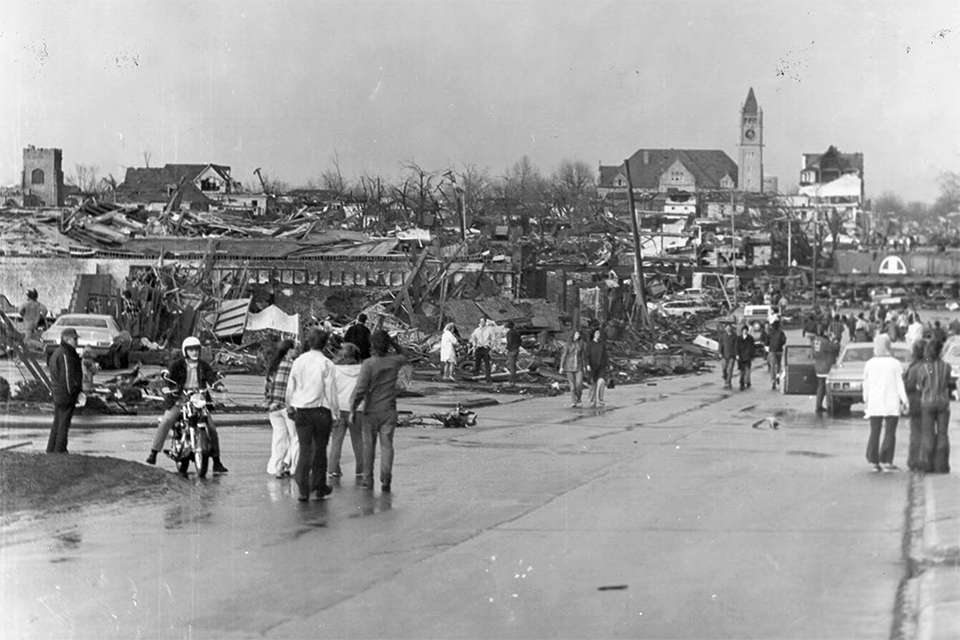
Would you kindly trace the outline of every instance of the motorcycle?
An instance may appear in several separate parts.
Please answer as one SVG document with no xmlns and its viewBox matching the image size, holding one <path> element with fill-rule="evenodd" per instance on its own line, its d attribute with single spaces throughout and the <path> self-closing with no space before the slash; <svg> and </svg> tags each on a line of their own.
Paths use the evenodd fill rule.
<svg viewBox="0 0 960 640">
<path fill-rule="evenodd" d="M 180 416 L 171 429 L 171 447 L 162 451 L 175 462 L 178 470 L 183 476 L 187 475 L 191 462 L 195 464 L 198 478 L 206 477 L 212 452 L 208 428 L 210 417 L 209 407 L 212 403 L 208 399 L 206 390 L 194 390 L 187 392 L 186 401 L 182 403 Z M 179 393 L 176 389 L 172 390 L 167 389 L 167 393 Z M 223 390 L 218 385 L 214 390 Z M 166 380 L 172 384 L 172 380 Z"/>
</svg>

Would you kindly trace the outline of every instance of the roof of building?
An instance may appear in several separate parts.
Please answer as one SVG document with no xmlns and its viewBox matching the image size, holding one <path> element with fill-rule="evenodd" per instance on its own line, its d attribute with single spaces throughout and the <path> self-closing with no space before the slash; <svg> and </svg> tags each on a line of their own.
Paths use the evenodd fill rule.
<svg viewBox="0 0 960 640">
<path fill-rule="evenodd" d="M 123 201 L 154 202 L 167 201 L 170 197 L 168 187 L 175 186 L 185 179 L 184 187 L 181 199 L 186 202 L 214 202 L 192 183 L 208 167 L 215 170 L 218 175 L 229 183 L 233 184 L 229 166 L 214 164 L 167 164 L 161 168 L 128 168 L 123 183 L 117 187 L 117 197 Z"/>
<path fill-rule="evenodd" d="M 757 101 L 752 87 L 750 87 L 746 100 L 743 107 L 743 114 L 757 114 L 759 110 Z"/>
<path fill-rule="evenodd" d="M 633 188 L 652 189 L 659 187 L 660 177 L 678 160 L 695 176 L 697 188 L 720 188 L 723 177 L 728 175 L 736 184 L 738 177 L 738 166 L 723 150 L 663 149 L 640 149 L 629 158 Z M 623 166 L 600 166 L 600 187 L 614 187 L 613 181 L 616 177 L 623 174 Z"/>
<path fill-rule="evenodd" d="M 823 154 L 815 153 L 803 153 L 803 163 L 805 169 L 824 169 L 831 168 L 838 169 L 845 173 L 849 172 L 858 171 L 862 174 L 864 166 L 863 152 L 847 153 L 841 153 L 835 146 L 831 145 Z"/>
</svg>

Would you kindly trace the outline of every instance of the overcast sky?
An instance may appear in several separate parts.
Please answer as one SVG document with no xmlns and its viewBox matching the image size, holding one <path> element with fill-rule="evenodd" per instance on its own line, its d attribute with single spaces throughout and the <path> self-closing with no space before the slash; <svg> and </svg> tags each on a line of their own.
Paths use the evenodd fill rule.
<svg viewBox="0 0 960 640">
<path fill-rule="evenodd" d="M 654 2 L 456 1 L 305 2 L 3 1 L 0 7 L 0 184 L 18 184 L 25 145 L 62 148 L 68 176 L 77 163 L 95 165 L 121 180 L 127 166 L 144 166 L 144 150 L 152 152 L 151 165 L 212 162 L 231 165 L 234 177 L 250 184 L 255 168 L 295 186 L 320 175 L 335 152 L 348 179 L 366 172 L 394 178 L 408 160 L 432 170 L 472 163 L 497 175 L 525 154 L 547 175 L 562 158 L 617 165 L 640 148 L 721 149 L 737 161 L 739 110 L 751 85 L 764 112 L 765 171 L 779 178 L 781 189 L 797 183 L 802 152 L 823 152 L 831 143 L 844 152 L 864 152 L 867 196 L 891 190 L 910 200 L 934 201 L 939 172 L 960 169 L 960 4 L 957 0 L 877 1 L 830 0 L 737 2 L 727 0 Z"/>
</svg>

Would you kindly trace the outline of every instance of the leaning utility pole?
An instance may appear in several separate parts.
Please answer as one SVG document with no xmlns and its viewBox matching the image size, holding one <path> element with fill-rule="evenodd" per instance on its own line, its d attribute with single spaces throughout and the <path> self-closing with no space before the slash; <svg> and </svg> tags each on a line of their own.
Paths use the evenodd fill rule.
<svg viewBox="0 0 960 640">
<path fill-rule="evenodd" d="M 625 160 L 624 165 L 628 189 L 628 202 L 632 231 L 635 257 L 633 278 L 637 304 L 643 326 L 652 330 L 652 326 L 647 308 L 645 296 L 645 284 L 643 270 L 639 227 L 635 205 L 629 160 Z"/>
</svg>

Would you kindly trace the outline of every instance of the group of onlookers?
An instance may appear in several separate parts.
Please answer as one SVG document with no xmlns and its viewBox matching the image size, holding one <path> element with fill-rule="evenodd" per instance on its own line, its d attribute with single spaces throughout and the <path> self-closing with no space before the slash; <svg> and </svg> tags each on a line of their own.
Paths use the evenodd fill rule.
<svg viewBox="0 0 960 640">
<path fill-rule="evenodd" d="M 502 334 L 495 321 L 488 318 L 480 318 L 478 325 L 471 334 L 468 342 L 469 350 L 473 357 L 473 370 L 475 375 L 479 375 L 482 368 L 486 382 L 491 382 L 491 354 Z M 450 322 L 444 326 L 440 344 L 440 356 L 442 371 L 442 379 L 454 382 L 457 363 L 457 348 L 460 342 L 455 324 Z M 506 365 L 509 373 L 508 384 L 515 386 L 519 353 L 522 344 L 521 333 L 512 321 L 505 323 L 506 333 Z"/>
<path fill-rule="evenodd" d="M 265 393 L 273 435 L 267 472 L 279 478 L 293 477 L 298 487 L 300 501 L 307 501 L 313 495 L 320 500 L 334 491 L 327 479 L 342 477 L 341 454 L 343 442 L 349 432 L 355 463 L 355 477 L 364 489 L 372 489 L 377 441 L 381 448 L 380 479 L 382 492 L 391 492 L 394 451 L 393 438 L 397 422 L 396 402 L 398 373 L 407 360 L 404 348 L 380 328 L 371 333 L 365 324 L 366 318 L 362 313 L 346 332 L 338 353 L 332 361 L 326 354 L 329 332 L 319 328 L 311 330 L 304 341 L 304 352 L 300 353 L 292 340 L 283 341 L 268 367 Z"/>
<path fill-rule="evenodd" d="M 562 345 L 559 363 L 559 372 L 566 374 L 571 394 L 571 407 L 576 408 L 582 406 L 584 385 L 589 385 L 589 400 L 593 407 L 605 407 L 604 397 L 607 384 L 608 353 L 602 330 L 597 327 L 589 328 L 589 339 L 585 342 L 579 329 L 573 330 L 567 341 Z"/>
<path fill-rule="evenodd" d="M 910 470 L 927 473 L 949 473 L 949 439 L 948 432 L 951 394 L 955 389 L 951 376 L 951 366 L 941 358 L 943 344 L 940 339 L 920 340 L 913 343 L 912 360 L 906 372 L 890 350 L 891 341 L 887 333 L 874 337 L 874 356 L 865 365 L 863 385 L 864 413 L 871 423 L 866 452 L 867 461 L 875 471 L 893 471 L 897 469 L 894 460 L 896 433 L 900 415 L 906 414 L 911 422 L 907 466 Z"/>
<path fill-rule="evenodd" d="M 784 347 L 786 343 L 786 336 L 782 329 L 780 319 L 774 319 L 770 324 L 769 331 L 762 327 L 757 336 L 748 324 L 741 325 L 739 334 L 736 333 L 733 323 L 726 323 L 718 341 L 722 367 L 722 375 L 725 389 L 732 389 L 733 378 L 735 367 L 739 372 L 739 390 L 744 390 L 752 386 L 751 374 L 754 360 L 763 350 L 760 345 L 766 349 L 766 358 L 768 363 L 772 389 L 778 389 Z"/>
</svg>

